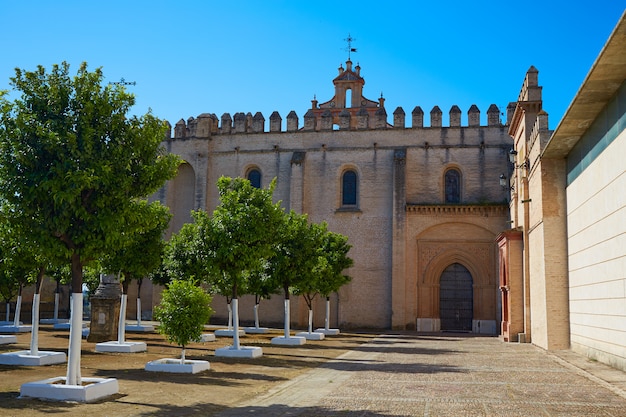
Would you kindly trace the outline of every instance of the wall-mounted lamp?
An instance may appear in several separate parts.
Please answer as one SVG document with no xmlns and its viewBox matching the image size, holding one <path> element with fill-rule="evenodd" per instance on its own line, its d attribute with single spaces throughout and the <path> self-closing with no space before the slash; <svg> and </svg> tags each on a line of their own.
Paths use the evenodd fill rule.
<svg viewBox="0 0 626 417">
<path fill-rule="evenodd" d="M 511 148 L 508 153 L 509 158 L 509 162 L 513 164 L 515 164 L 516 160 L 516 155 L 517 157 L 518 152 Z"/>
<path fill-rule="evenodd" d="M 528 159 L 524 159 L 526 160 L 521 164 L 516 166 L 516 158 L 518 154 L 518 152 L 513 149 L 510 149 L 508 153 L 510 163 L 511 163 L 518 168 L 529 168 L 529 163 Z"/>
<path fill-rule="evenodd" d="M 514 190 L 514 187 L 509 185 L 509 183 L 507 177 L 503 174 L 502 173 L 499 177 L 499 182 L 501 187 L 511 189 L 509 190 Z"/>
</svg>

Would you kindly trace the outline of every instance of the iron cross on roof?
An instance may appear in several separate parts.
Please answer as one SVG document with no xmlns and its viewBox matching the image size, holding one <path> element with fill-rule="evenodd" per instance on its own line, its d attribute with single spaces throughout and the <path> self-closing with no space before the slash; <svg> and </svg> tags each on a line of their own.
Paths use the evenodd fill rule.
<svg viewBox="0 0 626 417">
<path fill-rule="evenodd" d="M 350 54 L 353 52 L 357 53 L 357 49 L 356 48 L 352 48 L 352 42 L 356 41 L 356 39 L 351 37 L 350 33 L 347 38 L 344 39 L 344 41 L 346 41 L 348 45 L 344 50 L 348 52 L 348 60 L 350 60 Z"/>
</svg>

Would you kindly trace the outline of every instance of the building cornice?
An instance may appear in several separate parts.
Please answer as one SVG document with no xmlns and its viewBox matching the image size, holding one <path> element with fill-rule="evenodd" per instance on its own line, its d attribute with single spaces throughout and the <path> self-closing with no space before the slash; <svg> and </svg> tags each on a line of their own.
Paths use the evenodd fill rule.
<svg viewBox="0 0 626 417">
<path fill-rule="evenodd" d="M 505 204 L 479 205 L 460 205 L 452 204 L 446 205 L 406 204 L 406 211 L 409 213 L 413 213 L 421 215 L 444 216 L 468 216 L 493 217 L 508 216 L 509 210 L 509 206 Z"/>
</svg>

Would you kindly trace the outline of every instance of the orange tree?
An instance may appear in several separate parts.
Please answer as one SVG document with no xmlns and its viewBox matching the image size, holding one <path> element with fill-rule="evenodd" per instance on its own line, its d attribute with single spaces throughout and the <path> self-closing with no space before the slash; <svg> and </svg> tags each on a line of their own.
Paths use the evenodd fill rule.
<svg viewBox="0 0 626 417">
<path fill-rule="evenodd" d="M 251 280 L 260 279 L 262 275 L 258 273 L 275 253 L 277 235 L 284 213 L 279 203 L 273 203 L 272 198 L 275 181 L 266 189 L 254 188 L 247 179 L 222 177 L 217 182 L 220 199 L 220 203 L 211 216 L 205 211 L 193 211 L 194 223 L 185 225 L 170 241 L 164 263 L 165 279 L 194 279 L 202 281 L 210 285 L 211 291 L 227 297 L 232 304 L 235 330 L 238 328 L 238 298 L 257 286 Z M 239 349 L 238 332 L 234 331 L 234 349 Z"/>
<path fill-rule="evenodd" d="M 74 321 L 82 312 L 83 269 L 90 261 L 99 259 L 121 243 L 124 237 L 146 212 L 138 209 L 141 200 L 158 190 L 167 180 L 173 177 L 180 162 L 178 157 L 167 153 L 160 145 L 165 136 L 166 123 L 149 113 L 142 116 L 127 116 L 135 101 L 134 96 L 126 92 L 122 86 L 105 84 L 102 70 L 88 71 L 86 63 L 81 65 L 74 77 L 70 76 L 68 63 L 53 66 L 50 72 L 40 65 L 34 72 L 18 69 L 10 84 L 20 97 L 10 101 L 5 94 L 0 97 L 0 196 L 14 208 L 9 220 L 20 225 L 40 248 L 52 259 L 62 255 L 71 266 L 73 311 Z M 80 354 L 81 326 L 71 326 L 66 384 L 80 385 Z"/>
</svg>

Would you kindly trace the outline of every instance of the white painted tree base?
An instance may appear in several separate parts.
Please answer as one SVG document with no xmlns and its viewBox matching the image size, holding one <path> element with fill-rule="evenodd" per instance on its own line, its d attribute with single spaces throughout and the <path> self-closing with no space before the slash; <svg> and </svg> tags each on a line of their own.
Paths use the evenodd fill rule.
<svg viewBox="0 0 626 417">
<path fill-rule="evenodd" d="M 318 332 L 310 332 L 312 333 L 306 332 L 300 332 L 295 334 L 298 337 L 303 337 L 307 340 L 324 340 L 325 336 L 324 333 Z"/>
<path fill-rule="evenodd" d="M 0 354 L 0 364 L 5 365 L 37 366 L 57 364 L 66 362 L 66 355 L 64 352 L 44 351 L 39 351 L 37 355 L 32 355 L 30 350 L 21 351 L 11 352 Z"/>
<path fill-rule="evenodd" d="M 28 397 L 48 400 L 71 401 L 86 403 L 93 402 L 118 393 L 119 388 L 117 379 L 111 378 L 82 378 L 83 385 L 65 385 L 66 377 L 55 377 L 49 379 L 33 382 L 23 384 L 20 389 L 20 398 Z"/>
<path fill-rule="evenodd" d="M 185 360 L 182 365 L 180 359 L 168 358 L 148 362 L 145 367 L 145 371 L 178 373 L 191 373 L 193 374 L 210 369 L 210 365 L 208 361 L 194 360 Z"/>
<path fill-rule="evenodd" d="M 338 329 L 331 329 L 320 328 L 315 330 L 315 332 L 317 332 L 325 334 L 327 336 L 332 336 L 340 334 L 340 330 Z"/>
<path fill-rule="evenodd" d="M 58 322 L 54 324 L 53 329 L 58 330 L 69 330 L 70 328 L 70 322 L 68 321 L 64 321 L 66 322 Z M 87 328 L 88 327 L 88 323 L 86 322 L 82 322 L 82 326 L 83 328 Z"/>
<path fill-rule="evenodd" d="M 6 344 L 17 343 L 17 337 L 14 335 L 0 335 L 0 345 Z"/>
<path fill-rule="evenodd" d="M 211 333 L 206 333 L 201 335 L 201 342 L 214 342 L 216 339 L 215 335 Z"/>
<path fill-rule="evenodd" d="M 17 325 L 19 326 L 11 325 L 6 325 L 4 326 L 0 326 L 0 333 L 20 333 L 31 332 L 32 330 L 32 326 L 28 325 Z"/>
<path fill-rule="evenodd" d="M 152 325 L 147 325 L 127 324 L 124 329 L 128 332 L 140 332 L 138 333 L 145 332 L 153 332 L 156 328 Z"/>
<path fill-rule="evenodd" d="M 227 347 L 216 349 L 215 356 L 220 357 L 248 358 L 256 358 L 262 356 L 262 348 L 253 346 L 242 346 L 238 349 L 235 349 L 231 346 L 227 346 Z"/>
<path fill-rule="evenodd" d="M 233 337 L 234 335 L 234 330 L 230 329 L 219 329 L 214 331 L 215 336 L 220 337 Z M 240 337 L 245 336 L 246 332 L 242 329 L 239 329 L 238 333 Z"/>
<path fill-rule="evenodd" d="M 271 344 L 275 345 L 292 346 L 302 345 L 306 343 L 306 339 L 304 337 L 298 336 L 292 336 L 288 337 L 280 336 L 279 337 L 275 337 L 271 339 Z"/>
<path fill-rule="evenodd" d="M 95 347 L 96 352 L 105 352 L 128 353 L 144 352 L 147 350 L 147 346 L 145 342 L 133 342 L 127 341 L 120 343 L 117 341 L 110 341 L 106 342 L 97 343 Z"/>
<path fill-rule="evenodd" d="M 244 330 L 246 334 L 264 334 L 269 332 L 269 329 L 265 327 L 245 327 Z"/>
<path fill-rule="evenodd" d="M 69 323 L 69 320 L 65 319 L 58 319 L 51 318 L 47 319 L 40 319 L 40 324 L 52 324 Z"/>
</svg>

